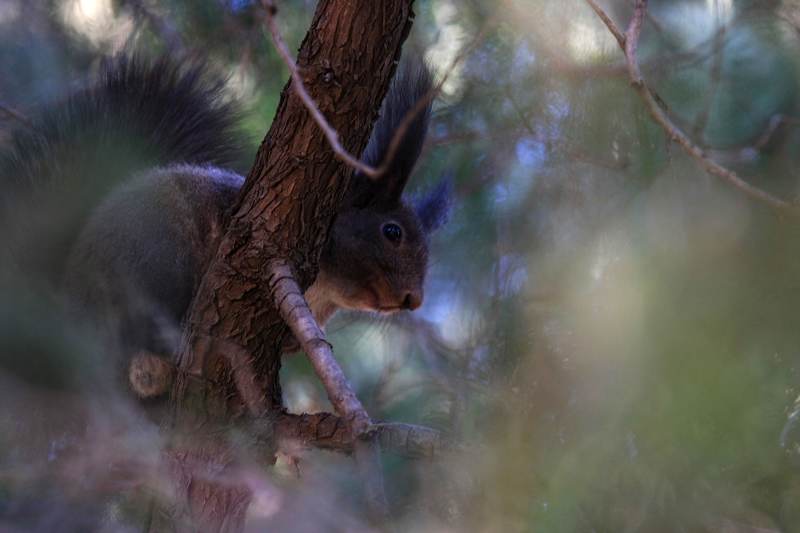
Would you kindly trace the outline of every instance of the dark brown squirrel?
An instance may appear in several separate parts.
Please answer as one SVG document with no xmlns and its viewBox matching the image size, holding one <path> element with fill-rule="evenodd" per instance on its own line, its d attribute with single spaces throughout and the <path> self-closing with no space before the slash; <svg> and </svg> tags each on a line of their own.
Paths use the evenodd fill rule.
<svg viewBox="0 0 800 533">
<path fill-rule="evenodd" d="M 203 64 L 192 62 L 181 65 L 166 58 L 150 61 L 135 57 L 118 57 L 104 62 L 96 82 L 59 105 L 44 111 L 32 128 L 16 132 L 8 148 L 0 153 L 0 177 L 19 191 L 13 198 L 27 197 L 47 214 L 25 227 L 36 235 L 9 235 L 9 242 L 49 242 L 46 254 L 28 253 L 26 268 L 58 279 L 75 311 L 100 326 L 110 344 L 120 350 L 133 390 L 141 397 L 159 396 L 166 388 L 155 369 L 169 370 L 155 358 L 176 353 L 181 324 L 200 279 L 223 234 L 229 213 L 245 178 L 226 167 L 239 157 L 236 124 L 239 115 L 222 95 L 222 84 L 208 75 Z M 450 201 L 446 181 L 412 203 L 402 195 L 417 160 L 429 125 L 430 105 L 412 121 L 386 174 L 375 181 L 356 172 L 320 259 L 320 273 L 305 295 L 319 324 L 323 326 L 339 308 L 387 313 L 417 309 L 422 303 L 430 233 L 443 222 Z M 409 110 L 431 89 L 431 76 L 422 61 L 403 61 L 385 99 L 362 160 L 375 167 L 382 163 L 397 126 Z M 0 213 L 18 210 L 18 205 L 0 206 Z M 286 342 L 284 352 L 297 347 Z"/>
</svg>

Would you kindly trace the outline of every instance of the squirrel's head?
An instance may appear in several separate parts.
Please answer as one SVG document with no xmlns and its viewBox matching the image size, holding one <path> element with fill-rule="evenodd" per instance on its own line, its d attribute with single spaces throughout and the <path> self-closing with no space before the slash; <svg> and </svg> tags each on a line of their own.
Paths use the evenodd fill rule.
<svg viewBox="0 0 800 533">
<path fill-rule="evenodd" d="M 386 173 L 375 180 L 357 172 L 353 177 L 343 208 L 335 220 L 330 237 L 321 257 L 319 277 L 329 290 L 329 297 L 338 308 L 387 312 L 416 309 L 422 304 L 424 282 L 427 269 L 429 234 L 444 222 L 449 205 L 449 180 L 444 181 L 429 193 L 412 202 L 403 197 L 403 192 L 422 149 L 430 113 L 429 103 L 417 115 L 406 131 Z M 389 90 L 362 160 L 374 167 L 381 165 L 400 122 L 421 98 L 429 98 L 431 83 L 430 73 L 421 61 L 407 62 L 401 64 Z"/>
</svg>

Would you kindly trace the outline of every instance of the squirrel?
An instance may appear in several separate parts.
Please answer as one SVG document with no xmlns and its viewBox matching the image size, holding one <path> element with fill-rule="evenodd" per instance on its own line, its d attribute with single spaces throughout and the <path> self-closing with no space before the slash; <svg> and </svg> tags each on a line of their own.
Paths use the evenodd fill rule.
<svg viewBox="0 0 800 533">
<path fill-rule="evenodd" d="M 177 62 L 165 57 L 150 61 L 137 56 L 121 56 L 103 61 L 96 80 L 61 103 L 44 109 L 30 127 L 14 132 L 9 143 L 0 150 L 0 176 L 13 192 L 0 207 L 5 226 L 26 228 L 9 234 L 9 247 L 23 270 L 56 280 L 72 309 L 101 329 L 106 339 L 124 354 L 122 368 L 132 389 L 141 398 L 157 397 L 166 391 L 167 362 L 178 349 L 180 328 L 205 269 L 215 253 L 245 178 L 230 168 L 242 153 L 237 124 L 241 114 L 224 96 L 223 83 L 209 74 L 203 62 Z M 443 223 L 450 203 L 447 179 L 413 202 L 402 195 L 424 143 L 430 115 L 430 103 L 409 126 L 386 173 L 376 180 L 355 172 L 320 258 L 318 277 L 304 294 L 321 328 L 340 309 L 386 313 L 417 309 L 422 303 L 430 233 Z M 371 166 L 381 165 L 400 121 L 431 88 L 431 75 L 422 61 L 401 61 L 361 159 Z M 284 353 L 298 348 L 292 338 L 281 348 Z M 11 224 L 23 213 L 25 224 Z"/>
</svg>

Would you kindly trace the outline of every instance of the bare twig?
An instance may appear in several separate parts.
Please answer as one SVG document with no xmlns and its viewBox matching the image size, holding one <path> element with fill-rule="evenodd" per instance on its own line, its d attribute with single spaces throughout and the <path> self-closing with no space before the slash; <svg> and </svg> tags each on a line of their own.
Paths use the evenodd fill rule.
<svg viewBox="0 0 800 533">
<path fill-rule="evenodd" d="M 660 124 L 671 140 L 677 143 L 709 173 L 722 179 L 745 194 L 773 208 L 799 215 L 795 204 L 779 199 L 764 191 L 752 186 L 731 170 L 710 159 L 704 151 L 674 124 L 663 109 L 657 97 L 647 85 L 644 80 L 639 67 L 637 57 L 637 49 L 642 26 L 646 14 L 647 0 L 636 0 L 633 15 L 623 40 L 617 39 L 623 49 L 628 67 L 628 73 L 631 84 L 643 99 L 650 114 L 656 122 Z M 593 0 L 586 1 L 616 37 L 620 30 Z"/>
<path fill-rule="evenodd" d="M 266 20 L 273 41 L 280 55 L 289 69 L 295 91 L 302 101 L 314 120 L 323 132 L 329 144 L 338 158 L 348 165 L 371 177 L 376 176 L 376 170 L 361 161 L 342 147 L 339 141 L 337 132 L 329 124 L 306 89 L 298 68 L 291 55 L 275 21 L 276 8 L 272 0 L 262 0 L 262 5 L 266 12 Z"/>
<path fill-rule="evenodd" d="M 597 4 L 595 0 L 586 0 L 586 1 L 608 28 L 619 44 L 620 48 L 625 49 L 626 45 L 626 36 L 604 10 Z"/>
<path fill-rule="evenodd" d="M 490 27 L 490 23 L 486 23 L 473 41 L 456 56 L 438 83 L 419 99 L 415 104 L 404 116 L 394 133 L 386 154 L 380 166 L 376 168 L 365 163 L 346 150 L 338 140 L 338 133 L 327 121 L 306 89 L 296 63 L 289 52 L 275 21 L 276 6 L 272 0 L 262 0 L 262 5 L 265 10 L 267 24 L 273 41 L 279 53 L 290 71 L 294 89 L 317 124 L 321 129 L 337 157 L 346 164 L 373 179 L 379 178 L 388 171 L 408 129 L 416 118 L 440 92 L 453 70 L 481 41 Z"/>
</svg>

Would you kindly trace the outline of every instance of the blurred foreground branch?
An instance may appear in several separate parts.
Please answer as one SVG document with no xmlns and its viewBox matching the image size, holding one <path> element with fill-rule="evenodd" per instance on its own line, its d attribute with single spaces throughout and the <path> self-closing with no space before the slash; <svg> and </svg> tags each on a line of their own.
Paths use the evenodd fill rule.
<svg viewBox="0 0 800 533">
<path fill-rule="evenodd" d="M 637 59 L 637 50 L 642 27 L 647 11 L 647 0 L 636 0 L 633 15 L 628 27 L 624 34 L 598 4 L 595 0 L 585 0 L 614 35 L 624 52 L 631 84 L 644 101 L 650 114 L 656 122 L 660 124 L 670 139 L 677 143 L 709 173 L 720 178 L 747 195 L 771 207 L 793 215 L 800 215 L 795 204 L 780 199 L 758 188 L 752 186 L 731 170 L 710 159 L 704 150 L 688 137 L 668 116 L 662 106 L 659 99 L 649 87 L 643 78 Z"/>
</svg>

